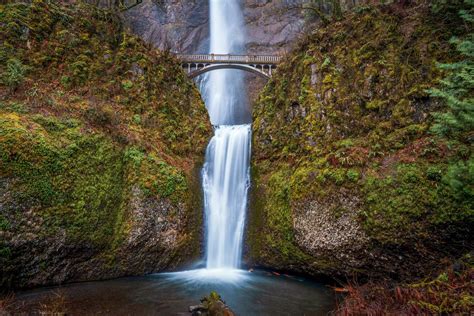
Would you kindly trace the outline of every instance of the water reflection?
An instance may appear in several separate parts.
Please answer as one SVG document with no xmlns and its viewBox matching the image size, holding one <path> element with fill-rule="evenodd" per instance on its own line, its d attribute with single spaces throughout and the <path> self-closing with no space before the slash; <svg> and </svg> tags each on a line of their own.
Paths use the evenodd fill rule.
<svg viewBox="0 0 474 316">
<path fill-rule="evenodd" d="M 202 269 L 171 273 L 164 273 L 151 275 L 143 277 L 134 277 L 98 282 L 91 282 L 72 284 L 62 287 L 40 289 L 27 292 L 17 295 L 17 312 L 26 312 L 30 314 L 40 310 L 40 304 L 50 300 L 53 293 L 58 293 L 64 297 L 66 310 L 69 315 L 188 315 L 188 306 L 197 304 L 203 296 L 208 295 L 210 291 L 217 291 L 231 308 L 239 315 L 326 315 L 334 306 L 334 297 L 332 291 L 322 284 L 299 278 L 287 276 L 275 276 L 270 273 L 263 271 L 250 272 L 241 270 L 212 270 Z"/>
</svg>

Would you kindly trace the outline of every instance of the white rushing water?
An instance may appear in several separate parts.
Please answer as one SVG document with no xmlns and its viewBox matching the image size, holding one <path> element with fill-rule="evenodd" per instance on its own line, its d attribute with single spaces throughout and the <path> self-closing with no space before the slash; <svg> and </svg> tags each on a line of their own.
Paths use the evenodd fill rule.
<svg viewBox="0 0 474 316">
<path fill-rule="evenodd" d="M 247 191 L 249 174 L 250 125 L 235 125 L 233 126 L 220 126 L 215 129 L 215 134 L 207 148 L 205 165 L 203 175 L 203 184 L 205 195 L 205 201 L 207 224 L 207 268 L 238 268 L 240 263 L 242 239 L 244 227 Z"/>
<path fill-rule="evenodd" d="M 202 90 L 206 104 L 215 133 L 208 146 L 203 171 L 203 186 L 205 198 L 206 230 L 206 269 L 237 269 L 240 265 L 247 199 L 247 191 L 249 183 L 249 170 L 251 127 L 243 74 L 237 70 L 217 70 L 209 73 L 204 80 Z M 210 0 L 210 53 L 226 54 L 231 53 L 243 53 L 244 47 L 243 16 L 239 0 Z"/>
<path fill-rule="evenodd" d="M 212 125 L 224 125 L 247 124 L 251 122 L 251 117 L 247 102 L 246 90 L 244 82 L 244 76 L 241 70 L 220 70 L 209 72 L 203 82 L 201 89 L 210 115 Z M 218 54 L 238 54 L 245 53 L 245 31 L 241 6 L 241 1 L 237 0 L 210 0 L 210 48 L 208 52 Z"/>
</svg>

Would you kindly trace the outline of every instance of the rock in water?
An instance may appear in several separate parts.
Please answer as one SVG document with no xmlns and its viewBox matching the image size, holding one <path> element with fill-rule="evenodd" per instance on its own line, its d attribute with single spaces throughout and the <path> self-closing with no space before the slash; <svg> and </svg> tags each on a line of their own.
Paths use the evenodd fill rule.
<svg viewBox="0 0 474 316">
<path fill-rule="evenodd" d="M 212 291 L 209 296 L 204 297 L 199 305 L 194 305 L 189 307 L 189 312 L 194 316 L 236 316 L 231 310 L 225 303 L 217 292 Z"/>
<path fill-rule="evenodd" d="M 203 313 L 207 312 L 207 308 L 204 306 L 200 304 L 201 305 L 193 305 L 189 307 L 189 312 L 192 313 L 193 316 L 196 315 L 203 315 Z"/>
</svg>

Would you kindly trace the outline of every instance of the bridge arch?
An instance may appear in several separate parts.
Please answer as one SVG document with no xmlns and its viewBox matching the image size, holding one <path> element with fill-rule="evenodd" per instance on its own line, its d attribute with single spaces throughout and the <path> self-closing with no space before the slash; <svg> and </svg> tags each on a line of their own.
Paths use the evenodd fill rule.
<svg viewBox="0 0 474 316">
<path fill-rule="evenodd" d="M 187 73 L 189 78 L 194 78 L 210 71 L 221 69 L 237 69 L 249 72 L 266 79 L 272 78 L 273 73 L 277 68 L 278 63 L 281 61 L 281 56 L 276 55 L 244 55 L 222 54 L 194 54 L 190 55 L 178 54 L 176 56 L 181 62 L 182 67 Z"/>
<path fill-rule="evenodd" d="M 192 71 L 188 73 L 188 77 L 191 79 L 203 74 L 214 70 L 225 69 L 236 69 L 246 71 L 257 75 L 267 80 L 270 79 L 270 75 L 263 71 L 259 69 L 246 64 L 210 64 Z"/>
</svg>

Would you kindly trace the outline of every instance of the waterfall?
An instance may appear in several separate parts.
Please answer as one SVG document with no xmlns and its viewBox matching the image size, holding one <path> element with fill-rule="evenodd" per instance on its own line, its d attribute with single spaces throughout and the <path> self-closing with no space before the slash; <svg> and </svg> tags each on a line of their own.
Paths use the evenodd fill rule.
<svg viewBox="0 0 474 316">
<path fill-rule="evenodd" d="M 207 148 L 205 162 L 202 172 L 206 222 L 206 265 L 208 269 L 236 268 L 240 265 L 249 180 L 249 170 L 251 127 L 251 117 L 245 91 L 243 74 L 237 70 L 217 70 L 209 73 L 203 80 L 202 89 L 204 98 L 214 129 L 214 135 Z M 210 53 L 222 54 L 233 53 L 243 53 L 245 49 L 245 40 L 243 16 L 239 0 L 210 0 Z"/>
<path fill-rule="evenodd" d="M 250 125 L 216 126 L 214 137 L 208 146 L 203 176 L 203 181 L 207 222 L 207 268 L 238 268 L 240 263 L 241 248 L 245 217 L 247 189 L 248 185 L 249 150 L 250 146 Z"/>
</svg>

